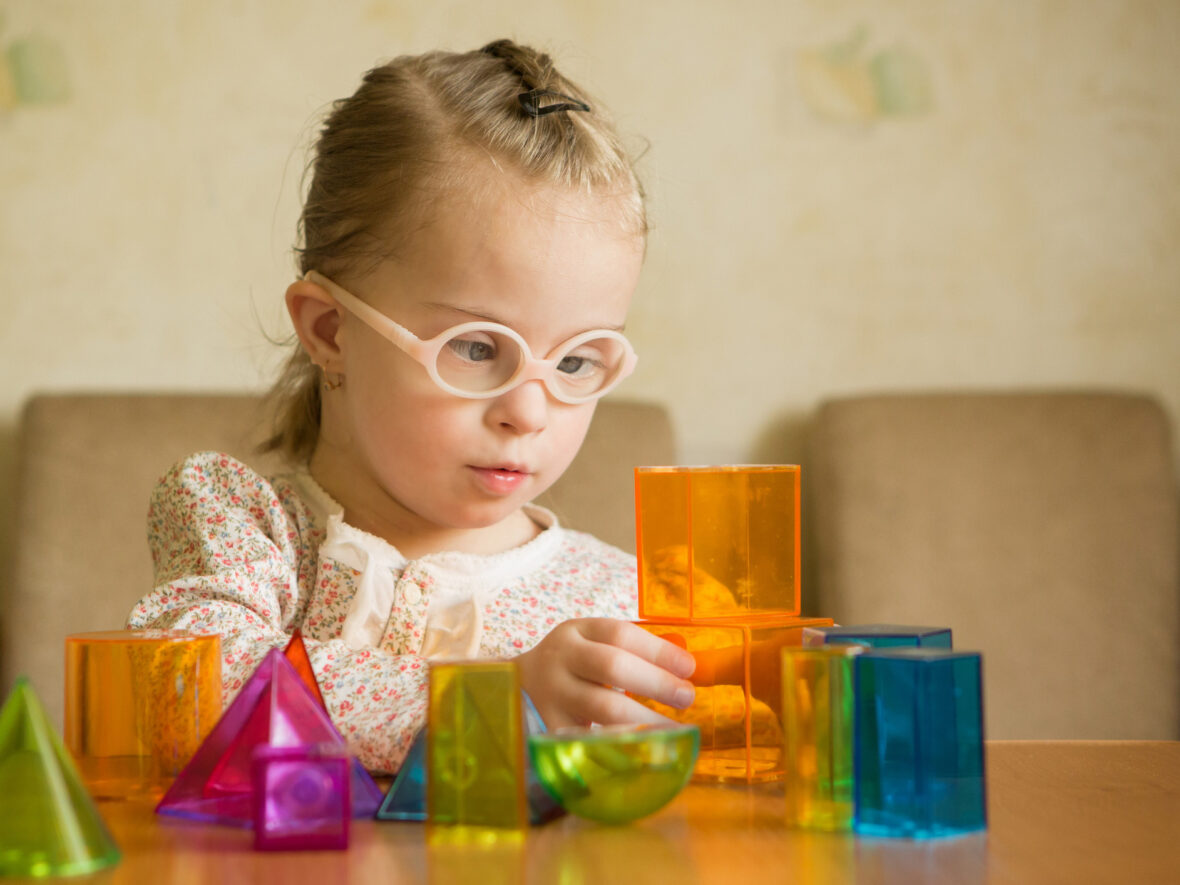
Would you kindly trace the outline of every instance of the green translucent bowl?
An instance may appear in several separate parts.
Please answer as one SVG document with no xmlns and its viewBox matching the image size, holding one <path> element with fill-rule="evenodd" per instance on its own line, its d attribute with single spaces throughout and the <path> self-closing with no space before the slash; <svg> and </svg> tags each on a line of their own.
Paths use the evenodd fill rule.
<svg viewBox="0 0 1180 885">
<path fill-rule="evenodd" d="M 693 725 L 651 726 L 633 725 L 566 729 L 528 736 L 529 754 L 539 779 L 547 791 L 569 812 L 596 821 L 615 824 L 628 822 L 655 812 L 669 802 L 686 784 L 691 777 L 699 749 L 699 729 Z"/>
</svg>

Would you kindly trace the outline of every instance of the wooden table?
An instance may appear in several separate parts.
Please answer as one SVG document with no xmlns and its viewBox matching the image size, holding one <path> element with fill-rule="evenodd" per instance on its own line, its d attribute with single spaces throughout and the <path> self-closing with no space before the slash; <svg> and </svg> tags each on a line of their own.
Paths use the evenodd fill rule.
<svg viewBox="0 0 1180 885">
<path fill-rule="evenodd" d="M 238 882 L 307 883 L 433 883 L 597 885 L 604 883 L 675 885 L 856 882 L 1013 883 L 1180 883 L 1180 742 L 988 742 L 987 753 L 990 827 L 986 834 L 927 841 L 869 839 L 847 834 L 815 834 L 788 830 L 782 825 L 782 786 L 731 787 L 692 785 L 660 813 L 625 827 L 604 827 L 571 817 L 531 831 L 519 843 L 486 847 L 429 845 L 423 824 L 355 822 L 347 852 L 255 853 L 251 848 L 251 832 L 156 818 L 149 805 L 112 802 L 99 806 L 125 856 L 120 866 L 85 881 L 108 883 L 207 882 L 231 885 Z"/>
</svg>

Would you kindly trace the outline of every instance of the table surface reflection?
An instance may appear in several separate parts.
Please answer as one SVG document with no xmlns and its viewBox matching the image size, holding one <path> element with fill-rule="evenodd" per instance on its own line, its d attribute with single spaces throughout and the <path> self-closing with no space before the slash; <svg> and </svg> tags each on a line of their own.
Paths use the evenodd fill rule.
<svg viewBox="0 0 1180 885">
<path fill-rule="evenodd" d="M 989 828 L 983 835 L 924 841 L 869 839 L 847 834 L 815 834 L 789 830 L 782 824 L 782 785 L 744 787 L 692 785 L 659 813 L 628 826 L 608 827 L 570 817 L 529 831 L 522 840 L 487 846 L 433 845 L 423 824 L 354 821 L 349 850 L 341 852 L 254 853 L 251 832 L 155 817 L 149 804 L 107 801 L 99 806 L 125 856 L 118 866 L 86 880 L 107 883 L 179 882 L 370 883 L 443 883 L 592 885 L 620 882 L 626 885 L 714 883 L 936 882 L 940 883 L 1180 881 L 1180 742 L 991 742 L 987 745 Z"/>
</svg>

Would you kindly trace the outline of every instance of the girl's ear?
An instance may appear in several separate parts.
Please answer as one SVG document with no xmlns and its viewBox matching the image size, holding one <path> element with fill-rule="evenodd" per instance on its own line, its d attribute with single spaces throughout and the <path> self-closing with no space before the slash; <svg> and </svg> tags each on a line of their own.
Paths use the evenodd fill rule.
<svg viewBox="0 0 1180 885">
<path fill-rule="evenodd" d="M 312 362 L 329 372 L 339 372 L 343 370 L 341 344 L 338 340 L 341 318 L 341 309 L 324 288 L 309 280 L 300 279 L 291 284 L 286 291 L 285 300 L 295 331 Z"/>
</svg>

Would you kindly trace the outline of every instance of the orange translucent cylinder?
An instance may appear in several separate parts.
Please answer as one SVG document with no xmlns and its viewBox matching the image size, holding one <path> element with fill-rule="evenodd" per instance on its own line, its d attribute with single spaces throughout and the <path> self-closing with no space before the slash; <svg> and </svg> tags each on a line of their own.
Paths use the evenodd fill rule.
<svg viewBox="0 0 1180 885">
<path fill-rule="evenodd" d="M 638 621 L 640 627 L 691 652 L 696 660 L 696 669 L 690 678 L 697 688 L 694 703 L 684 711 L 650 701 L 642 702 L 673 720 L 698 726 L 700 730 L 700 751 L 692 779 L 699 782 L 758 782 L 783 780 L 787 769 L 784 751 L 782 672 L 781 653 L 785 647 L 801 647 L 804 627 L 832 626 L 831 618 L 790 618 L 773 622 L 720 622 L 689 624 L 672 620 Z"/>
<path fill-rule="evenodd" d="M 74 634 L 66 637 L 65 742 L 89 791 L 98 798 L 160 796 L 187 762 L 219 718 L 222 712 L 220 638 L 215 635 L 195 635 L 179 631 L 145 630 Z"/>
<path fill-rule="evenodd" d="M 635 469 L 635 488 L 640 618 L 693 622 L 735 617 L 776 619 L 798 616 L 800 609 L 800 478 L 798 465 L 772 465 L 764 466 L 640 467 Z"/>
</svg>

